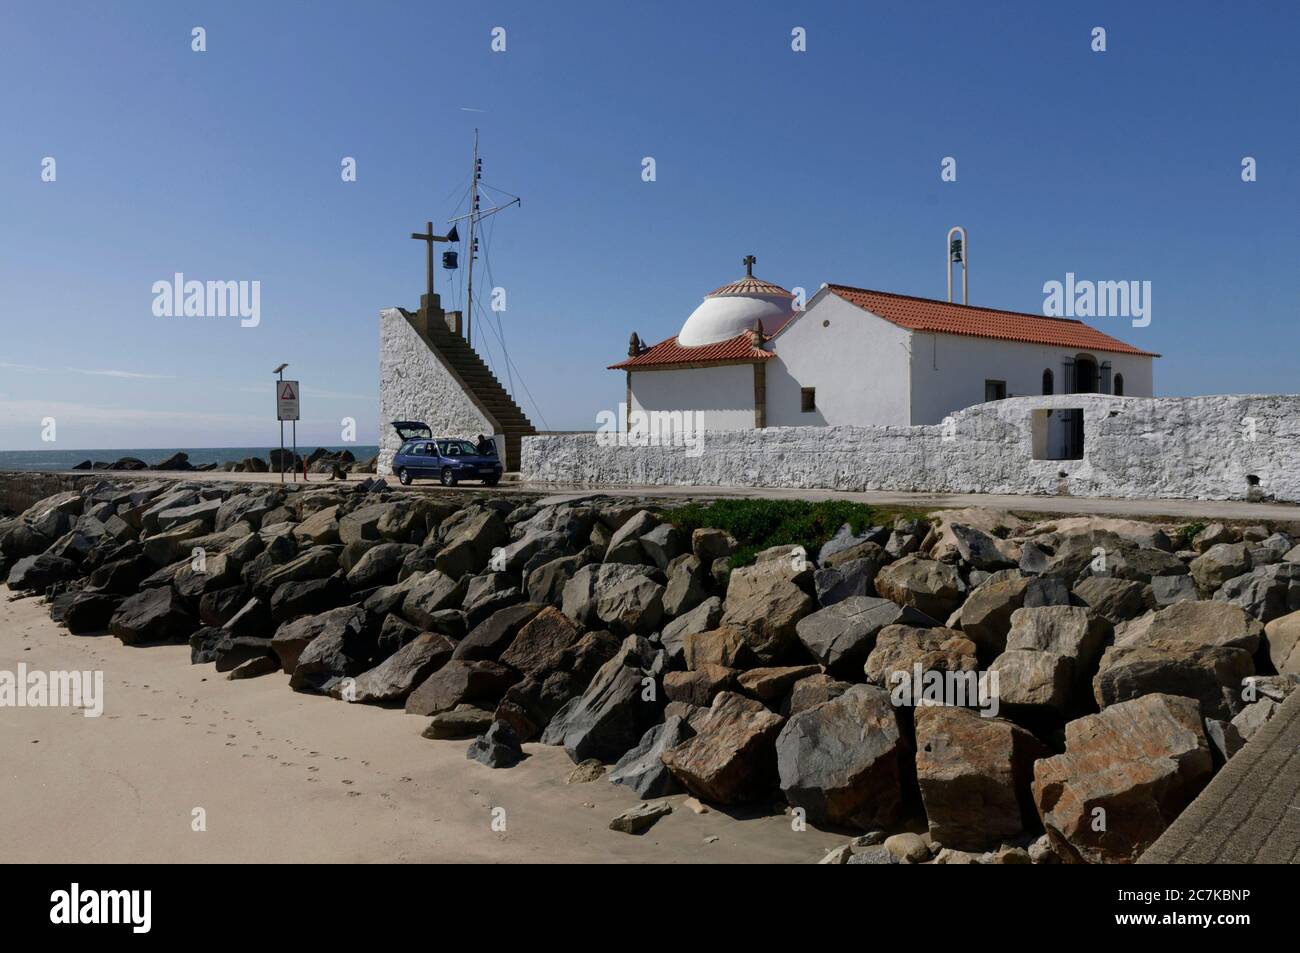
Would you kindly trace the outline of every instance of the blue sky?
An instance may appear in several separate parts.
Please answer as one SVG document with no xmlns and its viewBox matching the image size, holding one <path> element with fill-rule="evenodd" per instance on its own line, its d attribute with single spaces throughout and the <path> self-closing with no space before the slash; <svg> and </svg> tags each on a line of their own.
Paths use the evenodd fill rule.
<svg viewBox="0 0 1300 953">
<path fill-rule="evenodd" d="M 955 223 L 971 232 L 971 303 L 1038 312 L 1045 280 L 1151 280 L 1152 324 L 1140 330 L 1119 319 L 1096 319 L 1102 330 L 1165 355 L 1156 365 L 1157 393 L 1294 392 L 1296 345 L 1297 82 L 1292 47 L 1300 20 L 1295 3 L 492 3 L 8 2 L 5 6 L 0 54 L 0 449 L 42 449 L 41 418 L 56 418 L 58 447 L 236 446 L 276 441 L 270 370 L 284 360 L 305 388 L 299 443 L 339 443 L 340 419 L 354 416 L 362 444 L 377 436 L 377 311 L 416 304 L 424 282 L 423 247 L 406 237 L 430 218 L 441 229 L 468 182 L 472 128 L 481 128 L 485 183 L 524 197 L 522 206 L 497 215 L 490 240 L 491 282 L 508 290 L 500 329 L 516 369 L 514 392 L 537 426 L 584 430 L 622 397 L 623 379 L 603 367 L 623 356 L 632 329 L 653 342 L 674 334 L 704 293 L 742 273 L 741 256 L 757 254 L 756 274 L 790 287 L 835 282 L 943 298 L 943 234 Z M 189 279 L 261 281 L 261 325 L 245 329 L 236 318 L 155 318 L 151 285 L 180 271 Z M 958 181 L 940 182 L 942 157 L 958 159 Z M 1258 182 L 1241 182 L 1242 157 L 1257 158 Z M 1091 52 L 1092 27 L 1107 29 L 1107 52 Z M 790 30 L 806 28 L 808 52 L 791 51 Z M 342 157 L 356 157 L 358 181 L 341 181 Z M 191 51 L 192 27 L 206 28 L 207 52 Z M 642 157 L 656 158 L 657 182 L 641 181 Z M 500 343 L 488 334 L 489 356 L 505 379 Z M 56 158 L 57 182 L 41 182 L 43 157 Z M 506 28 L 506 52 L 489 49 L 495 26 Z"/>
</svg>

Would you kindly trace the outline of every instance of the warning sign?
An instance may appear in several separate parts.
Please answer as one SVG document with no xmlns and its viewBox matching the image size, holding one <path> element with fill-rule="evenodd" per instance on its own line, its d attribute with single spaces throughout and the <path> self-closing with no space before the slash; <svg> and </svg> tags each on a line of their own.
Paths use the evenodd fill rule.
<svg viewBox="0 0 1300 953">
<path fill-rule="evenodd" d="M 279 421 L 299 421 L 299 399 L 300 395 L 299 382 L 291 380 L 276 381 L 277 399 L 277 412 Z"/>
</svg>

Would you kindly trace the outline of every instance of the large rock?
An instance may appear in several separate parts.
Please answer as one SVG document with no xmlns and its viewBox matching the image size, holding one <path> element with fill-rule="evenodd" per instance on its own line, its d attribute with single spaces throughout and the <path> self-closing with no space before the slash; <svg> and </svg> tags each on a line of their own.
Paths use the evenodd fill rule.
<svg viewBox="0 0 1300 953">
<path fill-rule="evenodd" d="M 499 641 L 504 646 L 497 660 L 525 675 L 543 671 L 559 663 L 562 653 L 578 643 L 581 637 L 580 631 L 573 621 L 551 606 L 544 607 L 526 603 L 499 612 L 478 628 L 489 627 L 489 631 L 515 628 L 515 634 L 507 640 L 503 635 Z"/>
<path fill-rule="evenodd" d="M 74 595 L 66 609 L 63 616 L 63 623 L 71 634 L 82 634 L 101 631 L 107 629 L 111 619 L 125 598 L 118 595 L 84 591 Z"/>
<path fill-rule="evenodd" d="M 486 733 L 472 742 L 467 750 L 467 758 L 484 764 L 492 768 L 504 768 L 513 766 L 523 759 L 524 755 L 520 742 L 513 729 L 509 724 L 501 721 L 494 721 Z"/>
<path fill-rule="evenodd" d="M 604 625 L 619 635 L 654 631 L 662 618 L 664 588 L 655 577 L 656 571 L 644 566 L 624 563 L 606 563 L 585 566 L 577 570 L 563 589 L 562 604 L 564 614 L 586 626 Z"/>
<path fill-rule="evenodd" d="M 499 610 L 522 602 L 524 597 L 517 583 L 519 578 L 513 574 L 501 572 L 468 577 L 468 584 L 462 608 L 470 625 L 474 627 Z"/>
<path fill-rule="evenodd" d="M 781 663 L 798 643 L 797 623 L 816 608 L 815 602 L 794 580 L 785 560 L 781 560 L 744 567 L 731 572 L 726 594 L 722 625 L 738 627 L 760 661 L 767 665 Z"/>
<path fill-rule="evenodd" d="M 1074 606 L 1045 606 L 1016 610 L 1007 640 L 1007 653 L 1036 652 L 1064 660 L 1064 666 L 1052 660 L 1028 660 L 1017 653 L 1014 665 L 994 663 L 993 669 L 1002 672 L 1001 678 L 1015 676 L 1010 686 L 1004 682 L 1000 687 L 1002 700 L 1011 705 L 1046 705 L 1064 710 L 1069 704 L 1086 697 L 1101 654 L 1112 629 L 1108 622 L 1085 608 Z M 1042 696 L 1046 688 L 1051 699 Z M 1046 678 L 1035 677 L 1035 672 Z"/>
<path fill-rule="evenodd" d="M 7 584 L 10 589 L 17 591 L 43 590 L 55 584 L 74 577 L 77 573 L 77 566 L 71 559 L 46 554 L 22 557 L 13 566 L 8 575 Z"/>
<path fill-rule="evenodd" d="M 110 619 L 108 630 L 123 643 L 128 645 L 185 640 L 198 626 L 197 621 L 186 608 L 180 596 L 168 586 L 144 590 L 124 600 Z"/>
<path fill-rule="evenodd" d="M 1061 714 L 1074 705 L 1077 697 L 1074 691 L 1076 672 L 1070 660 L 1056 653 L 1028 650 L 1008 649 L 993 662 L 989 669 L 990 684 L 996 684 L 998 703 L 1018 716 L 1053 713 Z"/>
<path fill-rule="evenodd" d="M 497 662 L 454 659 L 443 665 L 420 684 L 407 698 L 405 707 L 406 713 L 430 716 L 451 710 L 462 704 L 493 705 L 520 676 Z"/>
<path fill-rule="evenodd" d="M 277 623 L 307 615 L 316 615 L 348 603 L 352 597 L 347 583 L 341 575 L 336 574 L 320 579 L 285 582 L 275 589 L 269 601 L 272 617 Z"/>
<path fill-rule="evenodd" d="M 876 596 L 874 581 L 881 564 L 868 559 L 853 559 L 836 566 L 815 570 L 814 583 L 818 603 L 823 607 L 832 605 L 854 596 Z"/>
<path fill-rule="evenodd" d="M 1265 635 L 1269 657 L 1279 674 L 1300 676 L 1300 611 L 1296 611 L 1270 621 L 1265 627 Z"/>
<path fill-rule="evenodd" d="M 347 573 L 346 580 L 353 589 L 362 590 L 394 583 L 405 558 L 418 547 L 403 543 L 380 543 L 368 549 Z"/>
<path fill-rule="evenodd" d="M 1300 609 L 1300 564 L 1288 562 L 1258 566 L 1249 573 L 1228 580 L 1214 595 L 1214 600 L 1241 607 L 1263 623 Z"/>
<path fill-rule="evenodd" d="M 704 601 L 709 595 L 706 583 L 708 577 L 707 568 L 694 554 L 684 554 L 674 559 L 667 568 L 667 582 L 662 601 L 665 618 L 675 618 L 691 611 Z"/>
<path fill-rule="evenodd" d="M 724 530 L 715 528 L 698 528 L 691 533 L 691 551 L 705 565 L 711 565 L 717 559 L 731 556 L 738 547 L 738 542 L 731 534 Z"/>
<path fill-rule="evenodd" d="M 509 542 L 509 529 L 500 513 L 491 508 L 480 508 L 453 527 L 443 541 L 443 546 L 435 560 L 438 570 L 457 580 L 467 574 L 479 573 L 487 566 L 495 549 L 505 547 Z"/>
<path fill-rule="evenodd" d="M 957 672 L 977 671 L 978 665 L 976 645 L 962 632 L 942 627 L 928 628 L 897 624 L 892 624 L 881 629 L 863 669 L 868 682 L 888 689 L 893 686 L 898 673 L 904 673 L 909 680 L 918 664 L 922 671 Z"/>
<path fill-rule="evenodd" d="M 290 687 L 296 690 L 328 692 L 338 679 L 355 677 L 371 667 L 377 641 L 366 625 L 366 615 L 360 607 L 351 607 L 351 613 L 332 618 L 329 624 L 302 649 L 290 674 Z M 280 635 L 279 630 L 272 640 L 272 648 L 283 661 L 283 642 L 275 644 Z"/>
<path fill-rule="evenodd" d="M 1074 587 L 1075 597 L 1103 619 L 1114 625 L 1136 618 L 1148 609 L 1143 583 L 1126 579 L 1113 579 L 1109 576 L 1090 576 Z M 1161 579 L 1187 579 L 1187 576 L 1162 576 Z"/>
<path fill-rule="evenodd" d="M 183 555 L 187 557 L 191 555 L 192 543 L 207 532 L 208 526 L 201 520 L 193 520 L 151 535 L 142 542 L 145 555 L 157 566 L 163 566 L 173 563 Z"/>
<path fill-rule="evenodd" d="M 857 678 L 862 672 L 864 663 L 874 647 L 878 633 L 887 626 L 900 624 L 925 627 L 935 624 L 934 620 L 914 608 L 900 605 L 887 599 L 858 596 L 844 600 L 805 616 L 797 622 L 796 630 L 799 641 L 832 675 Z"/>
<path fill-rule="evenodd" d="M 463 603 L 467 589 L 467 580 L 455 578 L 438 570 L 418 576 L 412 576 L 404 583 L 405 595 L 401 603 L 401 615 L 409 622 L 424 629 L 434 628 L 436 614 L 447 609 L 458 609 Z"/>
<path fill-rule="evenodd" d="M 856 685 L 834 699 L 792 715 L 775 742 L 781 789 L 792 806 L 805 808 L 809 820 L 818 823 L 845 825 L 869 829 L 892 825 L 899 820 L 903 806 L 903 783 L 910 750 L 887 692 L 874 686 Z"/>
<path fill-rule="evenodd" d="M 1030 582 L 1028 578 L 1018 576 L 987 581 L 972 591 L 960 610 L 960 627 L 969 639 L 975 643 L 985 660 L 992 660 L 1005 649 L 1012 614 L 1023 606 Z"/>
<path fill-rule="evenodd" d="M 613 563 L 638 564 L 644 562 L 649 558 L 639 539 L 658 526 L 661 521 L 657 515 L 647 510 L 641 510 L 621 525 L 614 533 L 611 538 L 605 554 L 605 562 Z"/>
<path fill-rule="evenodd" d="M 959 560 L 973 568 L 988 571 L 993 571 L 1016 566 L 1019 560 L 1019 547 L 1005 540 L 1000 539 L 989 533 L 967 524 L 954 522 L 949 524 L 949 530 L 953 539 L 953 548 Z"/>
<path fill-rule="evenodd" d="M 685 663 L 685 641 L 691 635 L 713 630 L 717 628 L 723 615 L 723 604 L 719 597 L 714 596 L 707 599 L 695 608 L 664 626 L 660 636 L 660 640 L 671 664 L 679 667 Z"/>
<path fill-rule="evenodd" d="M 339 532 L 338 505 L 331 505 L 316 511 L 293 528 L 292 533 L 296 538 L 315 544 L 334 544 L 340 541 Z"/>
<path fill-rule="evenodd" d="M 502 653 L 509 648 L 519 634 L 544 608 L 539 605 L 526 603 L 507 607 L 496 612 L 475 627 L 456 647 L 453 657 L 458 659 L 498 661 Z"/>
<path fill-rule="evenodd" d="M 1037 818 L 1031 792 L 1034 762 L 1051 752 L 1030 733 L 1006 720 L 984 717 L 969 709 L 948 706 L 920 707 L 915 712 L 917 776 L 932 839 L 948 848 L 974 851 L 992 848 L 1036 826 Z"/>
<path fill-rule="evenodd" d="M 338 546 L 313 546 L 287 562 L 272 567 L 259 576 L 254 587 L 256 593 L 269 598 L 277 588 L 287 582 L 298 582 L 329 577 L 338 570 L 340 550 Z"/>
<path fill-rule="evenodd" d="M 154 514 L 154 523 L 157 530 L 164 531 L 195 520 L 202 521 L 207 528 L 211 529 L 223 504 L 220 498 L 199 501 L 190 505 L 170 508 Z"/>
<path fill-rule="evenodd" d="M 663 693 L 671 702 L 680 702 L 707 708 L 719 692 L 738 690 L 735 669 L 709 663 L 688 671 L 670 671 L 663 676 Z"/>
<path fill-rule="evenodd" d="M 774 707 L 788 695 L 796 683 L 803 679 L 821 673 L 818 665 L 810 665 L 754 668 L 739 674 L 736 680 L 742 693 Z"/>
<path fill-rule="evenodd" d="M 851 687 L 851 683 L 835 679 L 828 675 L 819 673 L 802 678 L 792 686 L 789 696 L 782 705 L 781 712 L 785 717 L 791 717 L 800 712 L 838 697 Z"/>
<path fill-rule="evenodd" d="M 640 798 L 653 798 L 678 793 L 681 789 L 662 759 L 663 752 L 683 743 L 694 734 L 684 717 L 670 716 L 663 722 L 648 729 L 636 746 L 628 750 L 609 771 L 607 778 L 611 783 L 623 785 L 631 790 Z"/>
<path fill-rule="evenodd" d="M 497 717 L 509 720 L 522 740 L 529 741 L 541 735 L 564 706 L 574 702 L 589 685 L 600 668 L 619 652 L 620 643 L 612 634 L 602 631 L 585 633 L 574 643 L 551 653 L 523 654 L 524 649 L 535 643 L 526 630 L 503 656 L 502 663 L 513 667 L 527 664 L 529 672 L 523 680 L 511 686 L 496 709 Z M 562 640 L 560 624 L 539 615 L 534 622 L 551 630 L 540 634 L 538 642 L 554 639 L 557 646 Z M 555 725 L 556 736 L 547 743 L 563 744 L 563 734 L 561 725 Z"/>
<path fill-rule="evenodd" d="M 688 634 L 683 640 L 685 668 L 696 671 L 707 665 L 715 665 L 738 669 L 754 667 L 758 661 L 749 645 L 745 640 L 743 631 L 734 627 L 725 626 L 706 632 Z"/>
<path fill-rule="evenodd" d="M 1245 543 L 1219 543 L 1207 549 L 1204 553 L 1192 560 L 1188 566 L 1189 572 L 1202 592 L 1208 596 L 1213 594 L 1227 580 L 1243 574 L 1252 569 L 1252 562 L 1249 550 Z"/>
<path fill-rule="evenodd" d="M 1242 679 L 1255 673 L 1252 659 L 1263 633 L 1263 626 L 1240 608 L 1219 602 L 1195 602 L 1174 604 L 1144 619 L 1134 620 L 1116 631 L 1115 644 L 1106 649 L 1092 687 L 1098 704 L 1104 707 L 1152 693 L 1183 695 L 1200 700 L 1205 716 L 1227 720 L 1241 708 L 1240 692 Z"/>
<path fill-rule="evenodd" d="M 280 660 L 281 668 L 292 676 L 305 648 L 323 634 L 332 633 L 339 642 L 344 635 L 349 635 L 355 640 L 360 632 L 364 630 L 366 619 L 365 612 L 358 605 L 337 608 L 317 615 L 304 617 L 280 625 L 272 638 L 271 647 Z"/>
<path fill-rule="evenodd" d="M 362 541 L 378 541 L 382 538 L 379 529 L 379 523 L 395 504 L 389 503 L 375 503 L 359 507 L 338 518 L 338 540 L 345 545 Z"/>
<path fill-rule="evenodd" d="M 404 701 L 414 688 L 447 662 L 456 646 L 447 636 L 435 633 L 421 633 L 378 665 L 362 673 L 350 682 L 344 681 L 335 684 L 330 692 L 334 697 L 361 703 L 387 703 Z"/>
<path fill-rule="evenodd" d="M 1134 862 L 1207 784 L 1213 768 L 1211 755 L 1196 700 L 1165 694 L 1149 694 L 1068 723 L 1065 729 L 1065 753 L 1035 762 L 1032 792 L 1054 851 L 1065 860 L 1077 862 Z"/>
<path fill-rule="evenodd" d="M 578 570 L 592 561 L 585 552 L 574 555 L 559 557 L 540 564 L 527 573 L 525 580 L 526 594 L 529 601 L 537 603 L 559 605 L 562 601 L 564 587 Z"/>
<path fill-rule="evenodd" d="M 966 588 L 954 566 L 912 554 L 886 566 L 876 575 L 875 586 L 880 595 L 902 606 L 914 608 L 932 619 L 945 620 L 961 604 Z"/>
<path fill-rule="evenodd" d="M 650 726 L 657 722 L 663 706 L 658 689 L 645 667 L 652 650 L 648 642 L 639 636 L 631 635 L 624 640 L 615 656 L 601 666 L 583 693 L 557 719 L 562 724 L 552 726 L 572 761 L 576 764 L 591 758 L 614 762 L 636 744 Z"/>
<path fill-rule="evenodd" d="M 662 759 L 675 779 L 691 793 L 705 800 L 721 804 L 737 804 L 764 796 L 776 786 L 777 779 L 775 742 L 785 720 L 764 707 L 761 703 L 732 692 L 723 692 L 714 699 L 708 718 L 695 736 L 663 752 Z"/>
<path fill-rule="evenodd" d="M 648 571 L 636 566 L 611 566 L 603 568 L 597 581 L 595 612 L 597 619 L 612 631 L 620 635 L 650 632 L 657 629 L 663 616 L 663 597 L 665 589 Z"/>
</svg>

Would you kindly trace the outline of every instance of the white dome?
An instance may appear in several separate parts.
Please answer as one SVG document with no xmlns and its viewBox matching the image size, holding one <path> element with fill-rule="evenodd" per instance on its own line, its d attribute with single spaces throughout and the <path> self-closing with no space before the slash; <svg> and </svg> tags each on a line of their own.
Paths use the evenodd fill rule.
<svg viewBox="0 0 1300 953">
<path fill-rule="evenodd" d="M 782 287 L 750 277 L 746 277 L 716 290 L 706 297 L 685 322 L 677 338 L 677 343 L 683 347 L 700 347 L 729 340 L 744 332 L 755 328 L 761 323 L 765 333 L 771 333 L 784 324 L 792 314 L 792 295 Z"/>
</svg>

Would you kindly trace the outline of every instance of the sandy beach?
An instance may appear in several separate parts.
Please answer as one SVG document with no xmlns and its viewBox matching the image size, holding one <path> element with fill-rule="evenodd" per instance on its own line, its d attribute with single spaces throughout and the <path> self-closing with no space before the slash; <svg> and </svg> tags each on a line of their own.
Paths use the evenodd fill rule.
<svg viewBox="0 0 1300 953">
<path fill-rule="evenodd" d="M 291 692 L 282 673 L 232 683 L 208 665 L 191 666 L 188 646 L 125 647 L 113 636 L 74 637 L 51 621 L 38 598 L 16 600 L 0 585 L 0 670 L 87 670 L 104 672 L 104 712 L 94 719 L 67 708 L 0 708 L 0 772 L 0 857 L 9 862 L 814 862 L 846 837 L 812 829 L 796 833 L 781 815 L 739 820 L 716 811 L 697 816 L 683 805 L 684 795 L 668 798 L 675 811 L 641 837 L 607 830 L 610 819 L 638 802 L 634 795 L 605 781 L 566 785 L 572 765 L 562 749 L 530 744 L 523 764 L 499 771 L 466 760 L 464 741 L 429 741 L 419 735 L 427 720 L 404 713 Z M 206 814 L 206 831 L 191 830 L 195 807 Z M 494 808 L 504 809 L 505 831 L 493 830 Z"/>
</svg>

